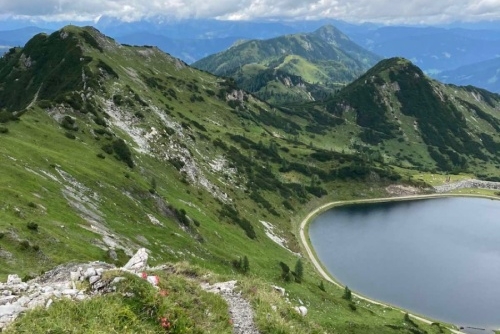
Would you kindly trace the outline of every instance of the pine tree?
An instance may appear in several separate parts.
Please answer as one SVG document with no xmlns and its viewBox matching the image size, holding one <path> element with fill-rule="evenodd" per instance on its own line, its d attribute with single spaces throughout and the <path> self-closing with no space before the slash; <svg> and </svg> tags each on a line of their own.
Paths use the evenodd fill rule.
<svg viewBox="0 0 500 334">
<path fill-rule="evenodd" d="M 350 301 L 351 299 L 352 301 L 352 293 L 350 289 L 346 286 L 344 290 L 344 294 L 343 294 L 342 298 Z"/>
<path fill-rule="evenodd" d="M 295 268 L 294 275 L 295 273 L 295 280 L 297 283 L 301 283 L 303 278 L 303 265 L 301 259 L 299 258 L 296 263 Z"/>
<path fill-rule="evenodd" d="M 244 273 L 247 273 L 248 272 L 250 268 L 249 267 L 249 261 L 247 256 L 245 255 L 243 258 L 242 269 Z"/>
</svg>

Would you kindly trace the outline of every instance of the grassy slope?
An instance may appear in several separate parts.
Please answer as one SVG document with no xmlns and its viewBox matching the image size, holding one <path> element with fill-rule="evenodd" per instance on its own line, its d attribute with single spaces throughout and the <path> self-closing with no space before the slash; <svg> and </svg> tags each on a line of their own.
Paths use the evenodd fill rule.
<svg viewBox="0 0 500 334">
<path fill-rule="evenodd" d="M 256 309 L 258 322 L 263 333 L 293 333 L 299 328 L 301 333 L 337 332 L 356 333 L 374 332 L 383 333 L 408 332 L 400 312 L 360 302 L 354 312 L 341 297 L 342 291 L 328 284 L 324 293 L 318 287 L 320 279 L 306 260 L 304 283 L 286 283 L 281 280 L 279 260 L 293 267 L 298 257 L 268 239 L 259 220 L 271 222 L 293 251 L 301 251 L 294 236 L 297 221 L 315 207 L 330 200 L 377 197 L 385 194 L 383 187 L 393 181 L 371 177 L 373 172 L 391 177 L 391 169 L 370 157 L 368 151 L 358 155 L 347 154 L 358 150 L 352 146 L 353 134 L 361 130 L 353 118 L 320 134 L 305 130 L 308 124 L 324 124 L 320 110 L 310 113 L 275 110 L 248 95 L 235 105 L 223 96 L 231 83 L 185 66 L 154 49 L 119 46 L 90 30 L 103 48 L 103 53 L 79 40 L 86 54 L 92 57 L 89 69 L 100 82 L 99 88 L 88 89 L 90 99 L 103 108 L 97 114 L 107 121 L 111 135 L 99 134 L 95 129 L 105 129 L 93 122 L 94 114 L 77 112 L 61 101 L 48 110 L 36 105 L 21 116 L 21 120 L 5 123 L 8 133 L 0 134 L 0 155 L 2 170 L 0 177 L 0 222 L 2 261 L 0 277 L 12 272 L 33 275 L 65 261 L 111 260 L 95 227 L 106 228 L 111 240 L 117 242 L 118 264 L 126 258 L 123 249 L 132 251 L 143 246 L 151 250 L 153 264 L 184 261 L 218 274 L 220 280 L 237 278 L 242 281 L 243 290 Z M 225 206 L 211 194 L 214 187 L 227 194 L 242 217 L 250 220 L 257 237 L 252 239 L 225 214 L 218 213 Z M 131 168 L 100 148 L 119 137 L 127 141 L 136 167 Z M 196 162 L 198 178 L 189 178 L 189 170 L 177 171 L 179 151 L 189 158 L 184 163 Z M 242 275 L 231 266 L 231 261 L 244 254 L 250 259 L 250 274 Z M 354 179 L 341 177 L 339 173 L 353 166 L 366 166 L 366 170 Z M 292 304 L 288 305 L 271 289 L 270 284 L 282 285 L 288 290 Z M 61 115 L 73 116 L 79 127 L 77 132 L 61 128 Z M 173 213 L 173 208 L 183 209 L 192 220 L 187 229 Z M 301 299 L 310 310 L 306 318 L 299 317 L 292 309 Z M 319 182 L 329 193 L 318 199 L 309 187 Z M 78 209 L 65 196 L 63 191 L 69 187 L 77 198 Z M 398 174 L 418 178 L 415 171 L 397 168 Z M 105 74 L 99 60 L 111 66 L 116 76 Z M 151 138 L 144 149 L 142 142 L 130 134 L 137 130 L 141 138 Z M 227 161 L 222 171 L 210 166 L 222 158 Z M 28 222 L 38 223 L 38 231 L 27 229 Z M 132 118 L 128 125 L 134 131 L 124 131 L 123 121 Z M 120 105 L 110 102 L 118 95 L 125 101 Z M 123 113 L 119 121 L 115 119 L 114 106 Z M 200 181 L 201 175 L 213 185 L 206 188 Z M 438 332 L 439 328 L 420 325 L 429 332 Z M 154 225 L 148 215 L 155 217 L 163 226 Z M 271 305 L 278 305 L 279 313 L 270 313 Z M 66 132 L 72 133 L 77 139 L 67 138 Z M 75 28 L 69 27 L 66 31 L 79 33 Z M 154 136 L 153 126 L 160 134 Z M 143 103 L 133 98 L 139 95 Z"/>
</svg>

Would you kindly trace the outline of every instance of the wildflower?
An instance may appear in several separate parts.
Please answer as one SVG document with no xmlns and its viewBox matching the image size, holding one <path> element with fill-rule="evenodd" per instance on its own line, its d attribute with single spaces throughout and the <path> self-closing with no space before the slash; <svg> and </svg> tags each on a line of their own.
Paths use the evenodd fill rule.
<svg viewBox="0 0 500 334">
<path fill-rule="evenodd" d="M 170 329 L 171 325 L 169 320 L 165 317 L 161 317 L 163 318 L 160 318 L 160 323 L 163 328 L 167 330 Z"/>
<path fill-rule="evenodd" d="M 143 279 L 147 279 L 148 276 L 146 272 L 142 272 L 141 276 Z"/>
<path fill-rule="evenodd" d="M 160 292 L 159 292 L 161 296 L 165 297 L 169 295 L 169 292 L 166 290 L 160 290 Z"/>
</svg>

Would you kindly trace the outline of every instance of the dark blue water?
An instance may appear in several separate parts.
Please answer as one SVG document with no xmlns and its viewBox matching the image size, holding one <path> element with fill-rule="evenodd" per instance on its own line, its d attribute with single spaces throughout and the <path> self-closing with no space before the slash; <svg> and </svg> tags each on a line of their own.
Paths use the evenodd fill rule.
<svg viewBox="0 0 500 334">
<path fill-rule="evenodd" d="M 365 296 L 401 307 L 412 312 L 457 325 L 500 329 L 500 201 L 474 198 L 442 198 L 426 200 L 353 205 L 335 208 L 320 215 L 311 223 L 309 231 L 311 242 L 320 260 L 337 280 Z"/>
</svg>

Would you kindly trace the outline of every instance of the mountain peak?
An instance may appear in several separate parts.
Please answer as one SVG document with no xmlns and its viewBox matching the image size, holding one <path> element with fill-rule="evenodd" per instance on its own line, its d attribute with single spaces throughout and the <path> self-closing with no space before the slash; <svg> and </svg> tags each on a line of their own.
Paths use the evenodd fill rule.
<svg viewBox="0 0 500 334">
<path fill-rule="evenodd" d="M 335 44 L 342 40 L 346 41 L 350 41 L 350 39 L 343 33 L 338 29 L 329 23 L 328 25 L 323 26 L 313 32 L 314 35 L 329 43 L 335 43 Z"/>
</svg>

